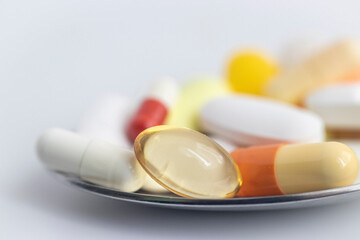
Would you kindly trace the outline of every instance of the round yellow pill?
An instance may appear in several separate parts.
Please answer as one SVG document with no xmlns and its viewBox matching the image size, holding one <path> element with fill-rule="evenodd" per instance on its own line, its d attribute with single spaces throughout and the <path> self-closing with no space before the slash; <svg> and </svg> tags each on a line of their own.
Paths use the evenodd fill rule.
<svg viewBox="0 0 360 240">
<path fill-rule="evenodd" d="M 241 178 L 238 168 L 229 154 L 221 146 L 205 135 L 193 130 L 181 127 L 167 126 L 166 125 L 149 128 L 138 135 L 134 144 L 134 149 L 136 157 L 141 165 L 150 176 L 156 181 L 169 190 L 181 196 L 192 198 L 207 198 L 212 199 L 233 197 L 239 190 L 241 183 Z"/>
<path fill-rule="evenodd" d="M 278 70 L 277 64 L 267 56 L 254 51 L 246 51 L 244 52 L 240 52 L 234 55 L 234 56 L 230 61 L 227 71 L 227 75 L 230 87 L 233 91 L 258 95 L 262 95 L 264 87 L 276 74 Z"/>
</svg>

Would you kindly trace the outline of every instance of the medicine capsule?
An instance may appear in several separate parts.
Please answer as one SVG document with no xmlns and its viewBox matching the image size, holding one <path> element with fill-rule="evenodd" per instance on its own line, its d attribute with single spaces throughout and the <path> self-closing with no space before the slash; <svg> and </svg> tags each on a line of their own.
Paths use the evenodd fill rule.
<svg viewBox="0 0 360 240">
<path fill-rule="evenodd" d="M 298 65 L 317 54 L 321 51 L 327 47 L 328 43 L 322 37 L 318 36 L 301 36 L 300 38 L 294 39 L 290 41 L 282 47 L 280 54 L 280 59 L 282 66 L 286 69 L 290 69 L 297 65 Z"/>
<path fill-rule="evenodd" d="M 197 78 L 190 81 L 184 86 L 180 93 L 179 97 L 165 122 L 166 125 L 171 125 L 175 126 L 186 127 L 195 130 L 199 130 L 199 111 L 204 104 L 208 101 L 216 97 L 221 96 L 227 94 L 230 90 L 227 84 L 223 79 L 211 78 L 207 78 Z"/>
<path fill-rule="evenodd" d="M 94 103 L 89 107 L 83 115 L 76 128 L 76 132 L 83 136 L 93 139 L 102 140 L 121 146 L 121 147 L 130 148 L 130 143 L 128 140 L 124 131 L 125 125 L 129 118 L 129 114 L 130 110 L 129 106 L 131 106 L 129 99 L 116 94 L 105 94 L 96 99 Z"/>
<path fill-rule="evenodd" d="M 130 143 L 124 131 L 125 125 L 129 118 L 130 108 L 131 104 L 128 98 L 115 94 L 106 94 L 99 97 L 83 115 L 77 127 L 76 132 L 81 135 L 91 139 L 106 141 L 117 145 L 121 147 L 130 148 Z M 168 190 L 164 188 L 147 175 L 144 172 L 145 178 L 144 183 L 141 188 L 146 191 L 153 193 L 157 193 L 168 192 Z"/>
<path fill-rule="evenodd" d="M 117 190 L 127 192 L 133 192 L 138 190 L 144 183 L 145 174 L 132 152 L 117 145 L 112 144 L 105 141 L 97 140 L 92 140 L 69 131 L 58 129 L 50 129 L 41 135 L 38 141 L 37 146 L 38 156 L 46 166 L 51 170 L 74 175 L 79 177 L 86 181 Z"/>
<path fill-rule="evenodd" d="M 265 84 L 272 80 L 278 71 L 277 64 L 267 56 L 263 54 L 253 51 L 244 51 L 236 54 L 230 61 L 227 72 L 228 79 L 231 89 L 237 92 L 253 94 L 262 95 Z"/>
<path fill-rule="evenodd" d="M 341 143 L 335 142 L 318 143 L 295 145 L 274 145 L 244 148 L 240 148 L 232 152 L 231 155 L 237 164 L 242 175 L 243 184 L 237 196 L 242 197 L 246 197 L 276 195 L 291 194 L 322 190 L 347 186 L 352 184 L 358 176 L 358 159 L 354 152 L 347 146 Z"/>
<path fill-rule="evenodd" d="M 158 126 L 147 129 L 136 138 L 134 146 L 136 156 L 138 160 L 147 173 L 155 180 L 169 190 L 181 196 L 192 198 L 229 198 L 234 196 L 239 190 L 241 183 L 240 174 L 236 165 L 228 153 L 222 147 L 206 136 L 196 131 L 187 128 L 168 126 Z"/>
<path fill-rule="evenodd" d="M 341 81 L 348 75 L 358 71 L 360 68 L 360 45 L 354 41 L 342 41 L 328 48 L 309 58 L 305 61 L 297 65 L 283 74 L 278 78 L 268 84 L 265 89 L 265 94 L 271 97 L 277 98 L 277 99 L 294 103 L 300 103 L 309 92 L 324 85 Z"/>
<path fill-rule="evenodd" d="M 135 114 L 130 120 L 126 128 L 126 133 L 128 138 L 131 143 L 133 143 L 138 134 L 144 130 L 150 127 L 159 125 L 163 124 L 167 116 L 169 110 L 172 106 L 177 96 L 177 86 L 175 82 L 171 79 L 167 78 L 159 81 L 154 84 L 150 90 L 147 96 L 143 101 Z"/>
</svg>

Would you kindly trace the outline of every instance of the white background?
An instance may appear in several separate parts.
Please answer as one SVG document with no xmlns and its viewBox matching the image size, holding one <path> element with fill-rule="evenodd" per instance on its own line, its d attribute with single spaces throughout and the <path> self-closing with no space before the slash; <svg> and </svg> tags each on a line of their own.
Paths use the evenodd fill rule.
<svg viewBox="0 0 360 240">
<path fill-rule="evenodd" d="M 344 36 L 360 37 L 360 4 L 356 1 L 194 1 L 124 1 L 52 0 L 16 1 L 0 0 L 0 225 L 0 239 L 154 239 L 185 239 L 202 237 L 208 239 L 320 239 L 358 239 L 360 235 L 360 200 L 324 207 L 285 211 L 251 212 L 201 212 L 181 211 L 153 208 L 106 199 L 75 190 L 58 182 L 48 174 L 38 161 L 34 149 L 35 140 L 42 131 L 53 126 L 72 128 L 90 102 L 99 94 L 110 91 L 116 91 L 129 96 L 144 90 L 150 81 L 161 75 L 171 75 L 182 81 L 199 74 L 221 75 L 228 55 L 233 50 L 243 46 L 251 46 L 263 49 L 275 57 L 279 56 L 283 46 L 290 40 L 305 34 L 329 40 Z"/>
</svg>

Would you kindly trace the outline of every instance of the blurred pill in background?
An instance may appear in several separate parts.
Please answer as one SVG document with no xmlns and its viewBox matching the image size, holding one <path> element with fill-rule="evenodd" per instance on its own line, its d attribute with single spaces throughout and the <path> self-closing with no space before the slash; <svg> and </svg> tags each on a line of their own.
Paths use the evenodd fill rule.
<svg viewBox="0 0 360 240">
<path fill-rule="evenodd" d="M 347 83 L 340 83 L 326 86 L 310 93 L 304 102 L 306 107 L 315 112 L 321 116 L 325 123 L 327 128 L 331 129 L 344 130 L 355 130 L 360 131 L 360 80 L 359 82 Z"/>
<path fill-rule="evenodd" d="M 37 143 L 37 148 L 38 156 L 45 166 L 51 170 L 77 176 L 86 181 L 123 192 L 133 192 L 139 190 L 142 186 L 144 182 L 145 174 L 135 157 L 133 152 L 118 145 L 113 144 L 106 141 L 96 140 L 90 139 L 75 133 L 66 130 L 54 128 L 48 130 L 41 135 Z"/>
<path fill-rule="evenodd" d="M 360 68 L 360 46 L 358 42 L 351 40 L 345 40 L 336 43 L 298 64 L 292 68 L 284 72 L 280 75 L 265 88 L 265 95 L 281 100 L 297 104 L 301 102 L 308 93 L 322 86 L 332 83 L 342 81 L 348 76 L 358 72 Z"/>
<path fill-rule="evenodd" d="M 324 140 L 324 124 L 321 118 L 312 112 L 284 103 L 261 97 L 250 95 L 230 95 L 216 98 L 204 105 L 200 112 L 201 126 L 202 130 L 214 136 L 218 136 L 241 146 L 260 145 L 283 143 L 296 143 L 319 142 Z"/>
<path fill-rule="evenodd" d="M 150 127 L 164 124 L 164 122 L 169 112 L 177 98 L 178 92 L 178 88 L 177 84 L 174 79 L 170 78 L 163 78 L 152 85 L 134 115 L 130 118 L 128 123 L 126 127 L 126 134 L 130 142 L 133 143 L 138 134 L 144 130 Z"/>
<path fill-rule="evenodd" d="M 356 179 L 358 175 L 358 159 L 354 152 L 347 146 L 341 143 L 335 142 L 318 143 L 294 145 L 278 145 L 262 146 L 246 148 L 240 148 L 231 153 L 231 155 L 237 164 L 242 175 L 243 183 L 238 195 L 240 197 L 247 197 L 277 195 L 301 193 L 328 189 L 347 186 L 352 184 Z"/>
<path fill-rule="evenodd" d="M 231 90 L 236 92 L 254 94 L 258 95 L 262 95 L 263 93 L 264 86 L 275 77 L 278 71 L 278 67 L 275 61 L 265 54 L 258 51 L 252 50 L 254 51 L 249 50 L 236 53 L 230 60 L 227 69 L 227 77 Z"/>
<path fill-rule="evenodd" d="M 79 122 L 76 128 L 76 132 L 83 136 L 93 139 L 103 140 L 118 145 L 122 147 L 131 148 L 131 144 L 128 140 L 124 131 L 125 125 L 129 119 L 130 113 L 132 109 L 132 105 L 131 101 L 127 98 L 114 93 L 110 94 L 105 94 L 97 98 L 94 102 L 85 112 Z"/>
<path fill-rule="evenodd" d="M 289 69 L 293 68 L 307 60 L 315 56 L 328 47 L 329 47 L 329 43 L 322 38 L 318 36 L 302 36 L 285 43 L 280 52 L 280 61 L 285 71 Z"/>
<path fill-rule="evenodd" d="M 197 78 L 193 79 L 187 83 L 185 85 L 181 90 L 179 97 L 176 102 L 173 109 L 171 111 L 169 116 L 166 120 L 165 124 L 168 125 L 179 126 L 186 127 L 191 129 L 198 130 L 199 128 L 199 111 L 204 104 L 208 101 L 215 97 L 227 94 L 230 90 L 226 82 L 222 79 L 207 77 Z"/>
<path fill-rule="evenodd" d="M 147 129 L 136 138 L 134 146 L 135 154 L 141 164 L 148 174 L 174 193 L 185 197 L 194 198 L 229 198 L 234 196 L 238 191 L 241 184 L 241 177 L 237 167 L 229 154 L 222 147 L 205 135 L 193 130 L 181 127 L 167 126 L 158 126 Z"/>
</svg>

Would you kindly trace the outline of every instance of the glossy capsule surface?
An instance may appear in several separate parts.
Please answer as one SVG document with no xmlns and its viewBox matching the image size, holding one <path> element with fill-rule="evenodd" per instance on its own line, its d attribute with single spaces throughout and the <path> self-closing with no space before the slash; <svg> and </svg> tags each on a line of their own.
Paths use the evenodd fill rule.
<svg viewBox="0 0 360 240">
<path fill-rule="evenodd" d="M 229 154 L 218 144 L 208 137 L 196 131 L 181 127 L 165 126 L 155 126 L 144 131 L 136 138 L 134 147 L 136 156 L 138 160 L 147 173 L 156 181 L 172 192 L 181 196 L 192 198 L 229 198 L 235 196 L 239 189 L 241 184 L 241 179 L 240 174 L 236 165 Z"/>
<path fill-rule="evenodd" d="M 231 155 L 238 166 L 242 174 L 243 184 L 237 196 L 246 197 L 292 194 L 315 191 L 347 186 L 352 184 L 358 175 L 358 160 L 356 155 L 349 147 L 344 144 L 336 142 L 323 142 L 321 143 L 291 145 L 273 145 L 244 148 L 240 148 L 232 152 Z"/>
</svg>

